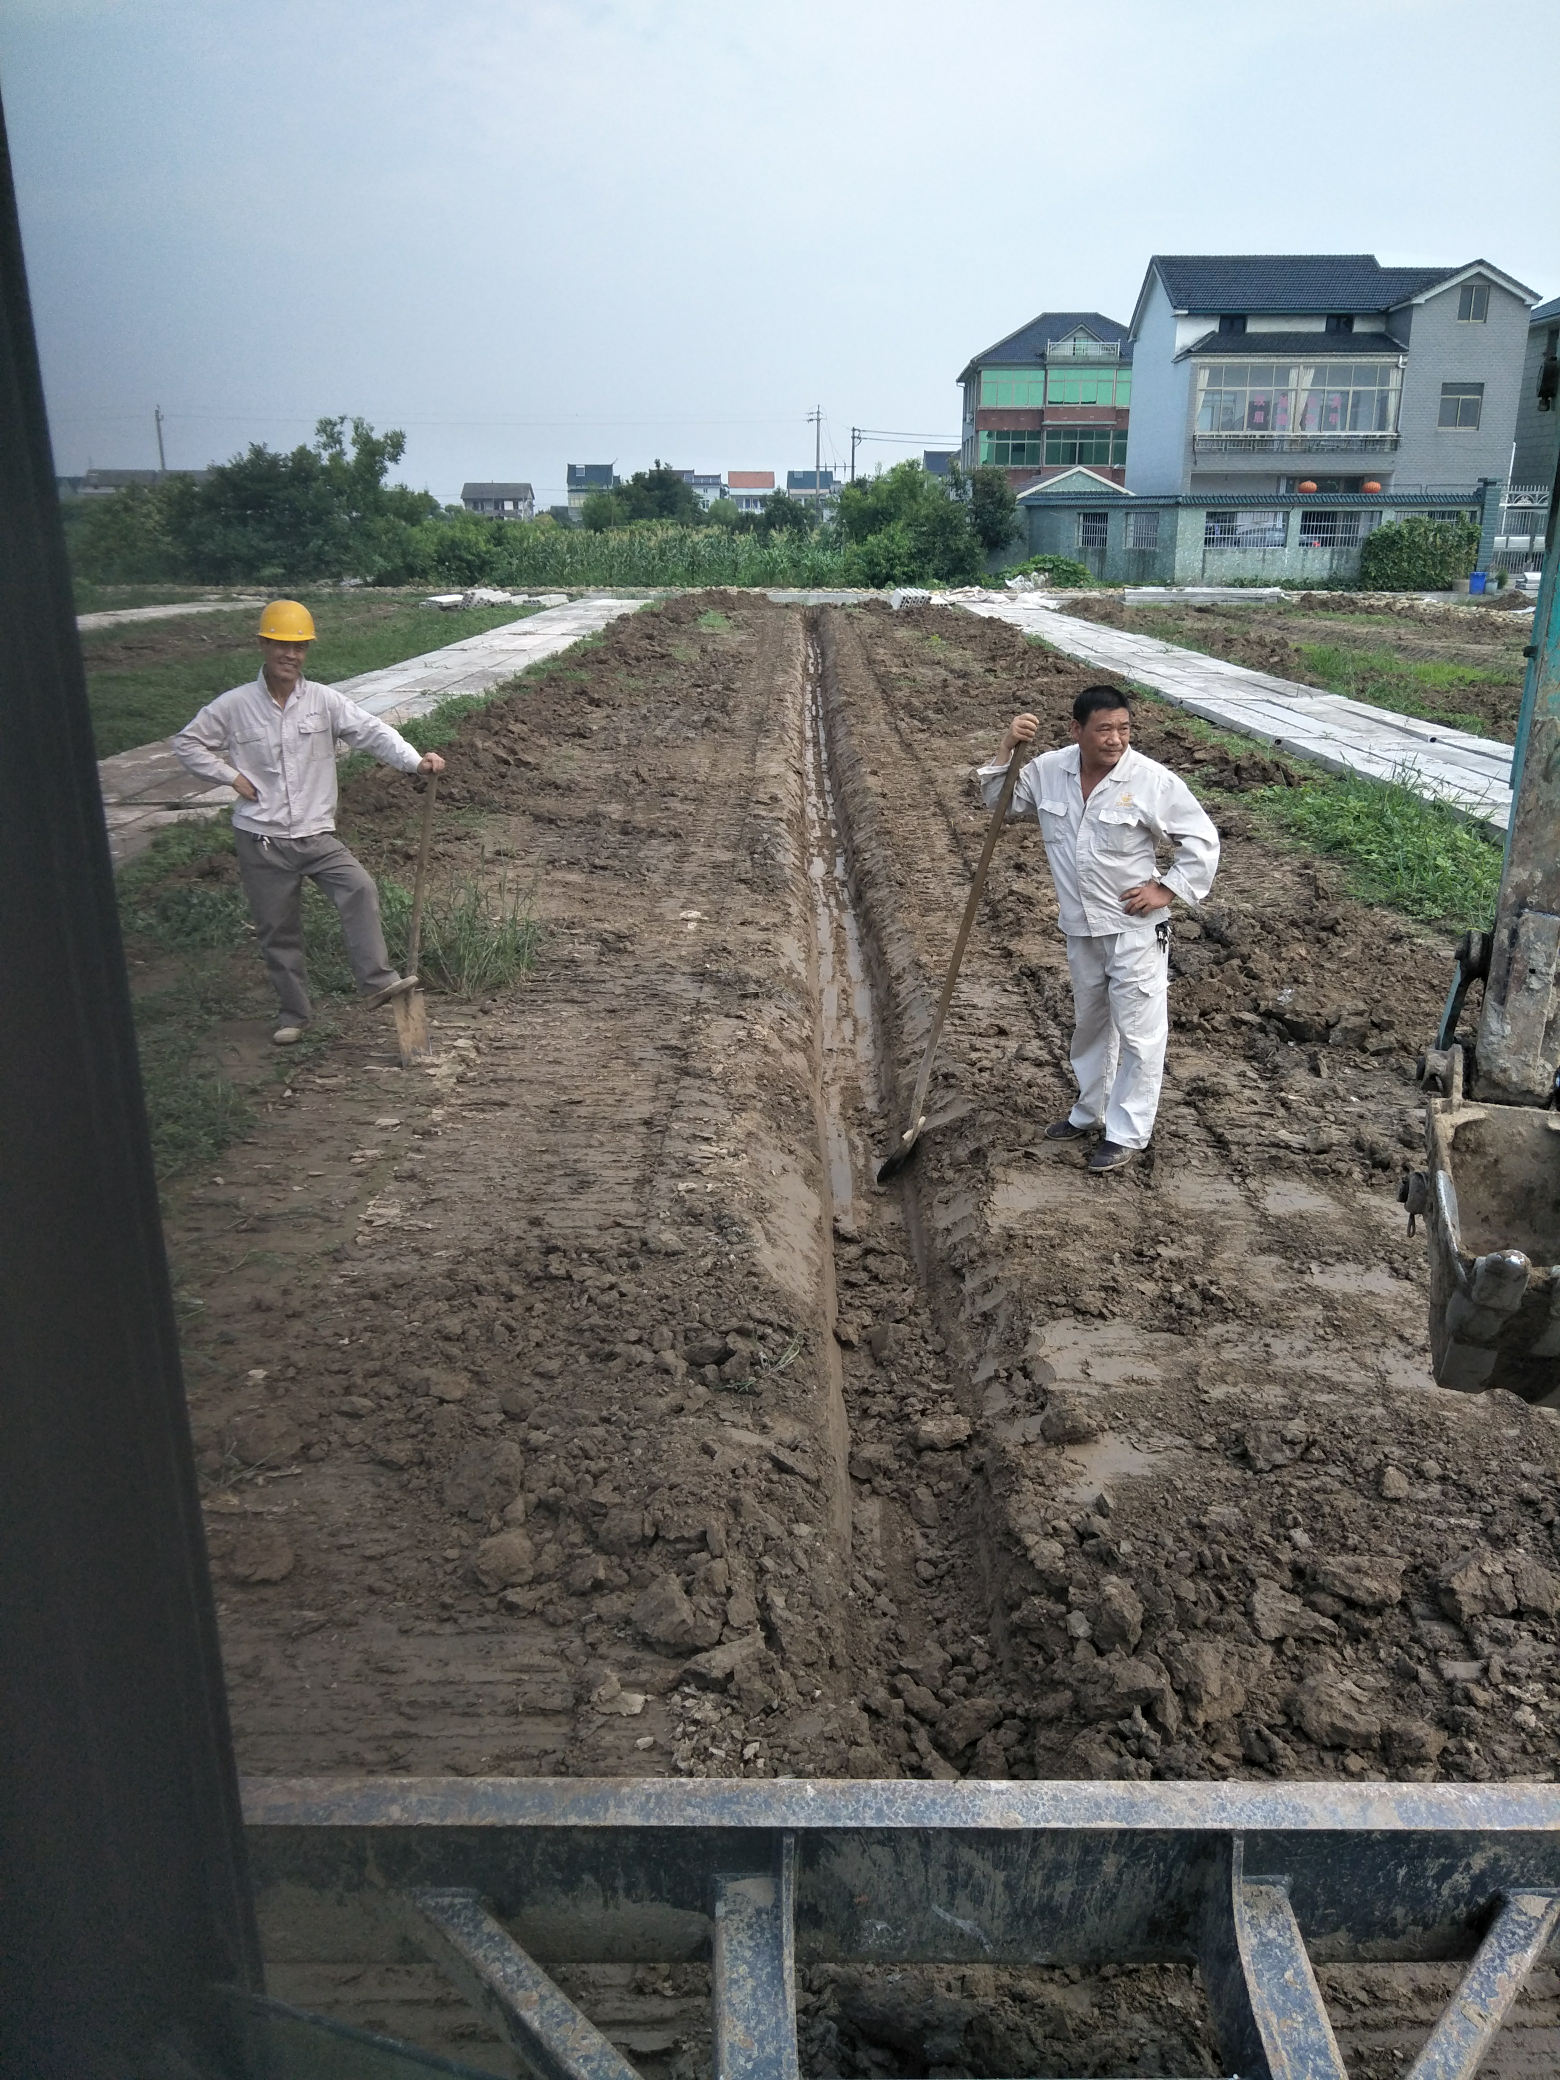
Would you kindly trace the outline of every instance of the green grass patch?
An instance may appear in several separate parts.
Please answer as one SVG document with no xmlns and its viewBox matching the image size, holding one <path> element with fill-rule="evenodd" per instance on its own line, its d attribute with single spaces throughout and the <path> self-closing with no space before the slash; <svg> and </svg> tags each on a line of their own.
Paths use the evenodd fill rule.
<svg viewBox="0 0 1560 2080">
<path fill-rule="evenodd" d="M 711 609 L 704 612 L 698 617 L 698 626 L 707 630 L 721 632 L 729 630 L 731 624 L 728 616 L 718 610 Z"/>
<path fill-rule="evenodd" d="M 1486 930 L 1493 916 L 1502 866 L 1502 847 L 1443 803 L 1425 799 L 1408 787 L 1349 775 L 1330 776 L 1297 788 L 1269 787 L 1238 798 L 1275 828 L 1312 850 L 1345 860 L 1351 893 L 1371 904 L 1385 904 L 1412 918 Z"/>
<path fill-rule="evenodd" d="M 253 607 L 235 611 L 84 632 L 82 642 L 97 752 L 100 758 L 165 738 L 186 724 L 198 709 L 217 694 L 252 677 L 260 669 Z M 540 609 L 524 606 L 486 607 L 446 615 L 402 598 L 335 592 L 303 595 L 320 630 L 307 666 L 309 677 L 330 684 L 397 663 L 525 617 Z"/>
<path fill-rule="evenodd" d="M 465 998 L 485 996 L 512 985 L 534 966 L 542 931 L 534 909 L 534 886 L 522 890 L 502 876 L 491 887 L 468 877 L 429 893 L 424 906 L 418 967 L 421 980 L 430 989 Z M 380 882 L 381 907 L 392 958 L 404 967 L 412 894 L 397 883 Z"/>
<path fill-rule="evenodd" d="M 1388 651 L 1362 651 L 1339 645 L 1312 644 L 1299 646 L 1307 669 L 1331 691 L 1370 705 L 1407 714 L 1479 735 L 1493 734 L 1483 718 L 1455 704 L 1457 688 L 1509 687 L 1511 673 L 1447 662 L 1405 660 Z"/>
</svg>

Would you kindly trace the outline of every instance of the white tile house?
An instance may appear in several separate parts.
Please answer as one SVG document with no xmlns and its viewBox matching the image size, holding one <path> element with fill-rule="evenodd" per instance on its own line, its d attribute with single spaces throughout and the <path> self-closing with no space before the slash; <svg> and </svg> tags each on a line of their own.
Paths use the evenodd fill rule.
<svg viewBox="0 0 1560 2080">
<path fill-rule="evenodd" d="M 499 482 L 468 482 L 463 487 L 460 501 L 466 510 L 483 516 L 528 521 L 535 518 L 534 492 L 531 483 Z"/>
<path fill-rule="evenodd" d="M 1484 260 L 1456 266 L 1382 267 L 1371 254 L 1320 255 L 1153 256 L 1132 319 L 1134 386 L 1126 489 L 1143 494 L 1248 494 L 1255 511 L 1265 493 L 1463 492 L 1508 473 L 1534 291 Z"/>
</svg>

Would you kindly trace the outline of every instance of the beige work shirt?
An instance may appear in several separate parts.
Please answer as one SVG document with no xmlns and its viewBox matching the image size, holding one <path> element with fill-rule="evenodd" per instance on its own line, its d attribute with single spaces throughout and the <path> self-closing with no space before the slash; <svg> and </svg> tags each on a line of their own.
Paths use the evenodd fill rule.
<svg viewBox="0 0 1560 2080">
<path fill-rule="evenodd" d="M 1057 894 L 1060 927 L 1068 937 L 1152 938 L 1163 910 L 1132 917 L 1119 900 L 1126 890 L 1156 878 L 1191 905 L 1201 904 L 1212 888 L 1220 856 L 1218 832 L 1184 781 L 1170 770 L 1130 747 L 1085 801 L 1081 789 L 1079 746 L 1075 744 L 1041 754 L 1021 769 L 1009 814 L 1014 819 L 1033 813 L 1039 822 Z M 1005 760 L 977 769 L 987 807 L 995 806 L 1007 768 Z M 1161 872 L 1155 854 L 1158 842 L 1174 847 L 1174 862 Z"/>
<path fill-rule="evenodd" d="M 407 773 L 417 770 L 422 756 L 400 733 L 331 687 L 303 679 L 281 707 L 272 698 L 261 671 L 253 682 L 226 691 L 204 707 L 171 741 L 185 768 L 211 783 L 231 786 L 240 772 L 256 786 L 259 798 L 254 804 L 240 797 L 232 816 L 233 827 L 266 838 L 300 838 L 333 831 L 338 797 L 336 746 L 365 751 L 383 763 Z"/>
</svg>

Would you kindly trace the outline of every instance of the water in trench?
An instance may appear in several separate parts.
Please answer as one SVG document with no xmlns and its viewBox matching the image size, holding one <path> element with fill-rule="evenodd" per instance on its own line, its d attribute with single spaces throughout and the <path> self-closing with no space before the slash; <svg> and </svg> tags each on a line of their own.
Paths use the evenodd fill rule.
<svg viewBox="0 0 1560 2080">
<path fill-rule="evenodd" d="M 876 1163 L 861 1122 L 881 1116 L 881 1054 L 876 1017 L 840 827 L 822 707 L 822 661 L 815 631 L 809 626 L 804 653 L 803 754 L 805 846 L 817 961 L 824 1136 L 833 1216 L 844 1223 L 852 1219 L 856 1177 L 872 1177 Z"/>
</svg>

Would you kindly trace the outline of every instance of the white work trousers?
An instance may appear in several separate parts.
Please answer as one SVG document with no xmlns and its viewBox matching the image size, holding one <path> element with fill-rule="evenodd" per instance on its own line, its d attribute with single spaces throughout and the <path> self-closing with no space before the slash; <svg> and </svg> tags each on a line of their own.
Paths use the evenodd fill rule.
<svg viewBox="0 0 1560 2080">
<path fill-rule="evenodd" d="M 1076 1127 L 1102 1124 L 1106 1141 L 1134 1151 L 1146 1147 L 1152 1135 L 1161 1089 L 1168 1032 L 1168 948 L 1155 937 L 1069 937 L 1066 944 L 1075 1008 L 1075 1024 L 1070 1057 L 1080 1094 L 1069 1118 Z"/>
</svg>

